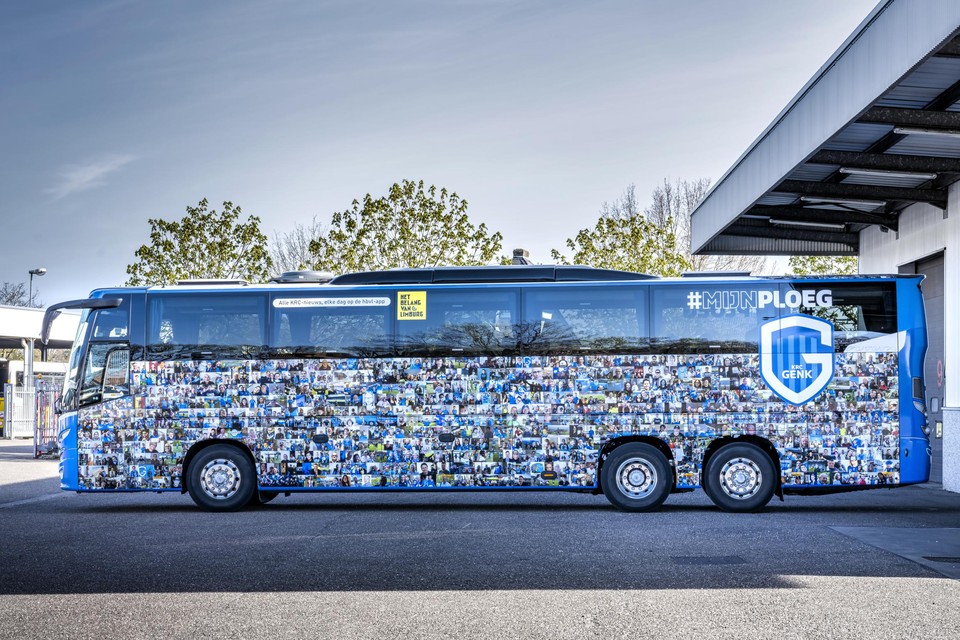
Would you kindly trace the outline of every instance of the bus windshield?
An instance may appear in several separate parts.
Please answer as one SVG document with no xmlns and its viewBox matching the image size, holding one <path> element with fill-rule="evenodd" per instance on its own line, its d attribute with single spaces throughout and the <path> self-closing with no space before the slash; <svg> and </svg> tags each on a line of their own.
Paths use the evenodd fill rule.
<svg viewBox="0 0 960 640">
<path fill-rule="evenodd" d="M 79 372 L 84 344 L 84 339 L 87 333 L 90 310 L 84 309 L 81 314 L 76 336 L 70 351 L 68 363 L 68 369 L 64 381 L 62 396 L 62 404 L 64 408 L 70 408 L 74 406 L 76 402 L 76 395 Z"/>
</svg>

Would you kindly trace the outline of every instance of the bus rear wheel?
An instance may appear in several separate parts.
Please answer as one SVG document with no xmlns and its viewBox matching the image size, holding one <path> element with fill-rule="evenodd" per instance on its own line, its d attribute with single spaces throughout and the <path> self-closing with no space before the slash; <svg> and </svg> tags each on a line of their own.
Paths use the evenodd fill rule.
<svg viewBox="0 0 960 640">
<path fill-rule="evenodd" d="M 620 510 L 634 512 L 639 512 L 655 510 L 667 499 L 672 487 L 672 472 L 665 455 L 652 445 L 641 443 L 627 443 L 616 448 L 607 457 L 603 463 L 601 478 L 603 492 L 610 502 Z"/>
<path fill-rule="evenodd" d="M 717 507 L 725 511 L 732 512 L 751 512 L 760 510 L 769 502 L 774 494 L 776 477 L 773 463 L 769 455 L 755 445 L 742 443 L 724 445 L 709 460 L 705 468 L 703 482 L 705 491 Z"/>
<path fill-rule="evenodd" d="M 203 450 L 192 460 L 188 473 L 188 490 L 192 498 L 198 506 L 207 511 L 235 511 L 241 509 L 249 504 L 257 489 L 257 480 L 253 465 L 248 457 L 237 447 L 226 445 L 214 445 Z"/>
</svg>

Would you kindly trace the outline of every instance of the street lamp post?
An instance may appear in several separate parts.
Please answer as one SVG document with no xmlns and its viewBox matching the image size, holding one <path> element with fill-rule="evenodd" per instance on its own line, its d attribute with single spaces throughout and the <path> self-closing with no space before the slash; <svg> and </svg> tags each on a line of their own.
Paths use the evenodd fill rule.
<svg viewBox="0 0 960 640">
<path fill-rule="evenodd" d="M 34 338 L 23 339 L 24 355 L 24 386 L 29 389 L 33 388 Z M 27 307 L 32 309 L 32 281 L 34 276 L 42 276 L 47 272 L 46 268 L 41 267 L 29 270 L 29 278 Z M 34 405 L 30 403 L 31 411 Z"/>
<path fill-rule="evenodd" d="M 30 277 L 29 280 L 27 306 L 32 308 L 32 281 L 34 276 L 43 276 L 47 272 L 46 268 L 41 267 L 39 268 L 32 269 L 28 272 Z"/>
</svg>

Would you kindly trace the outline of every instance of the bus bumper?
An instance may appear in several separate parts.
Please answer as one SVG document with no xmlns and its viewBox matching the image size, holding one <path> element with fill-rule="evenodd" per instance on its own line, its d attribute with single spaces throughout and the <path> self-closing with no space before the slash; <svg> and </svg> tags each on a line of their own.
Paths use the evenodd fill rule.
<svg viewBox="0 0 960 640">
<path fill-rule="evenodd" d="M 59 430 L 58 437 L 60 448 L 60 460 L 59 464 L 60 486 L 62 490 L 79 491 L 79 475 L 77 429 L 77 412 L 62 414 L 59 419 Z"/>
<path fill-rule="evenodd" d="M 918 483 L 928 481 L 931 467 L 931 453 L 929 440 L 924 437 L 901 437 L 900 484 L 907 484 Z"/>
</svg>

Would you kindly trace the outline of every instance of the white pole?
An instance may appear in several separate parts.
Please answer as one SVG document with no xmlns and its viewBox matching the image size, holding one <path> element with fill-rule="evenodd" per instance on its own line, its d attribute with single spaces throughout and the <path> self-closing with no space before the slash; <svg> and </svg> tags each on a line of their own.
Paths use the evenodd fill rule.
<svg viewBox="0 0 960 640">
<path fill-rule="evenodd" d="M 32 338 L 21 340 L 24 351 L 24 388 L 33 388 L 34 364 L 34 339 Z"/>
</svg>

